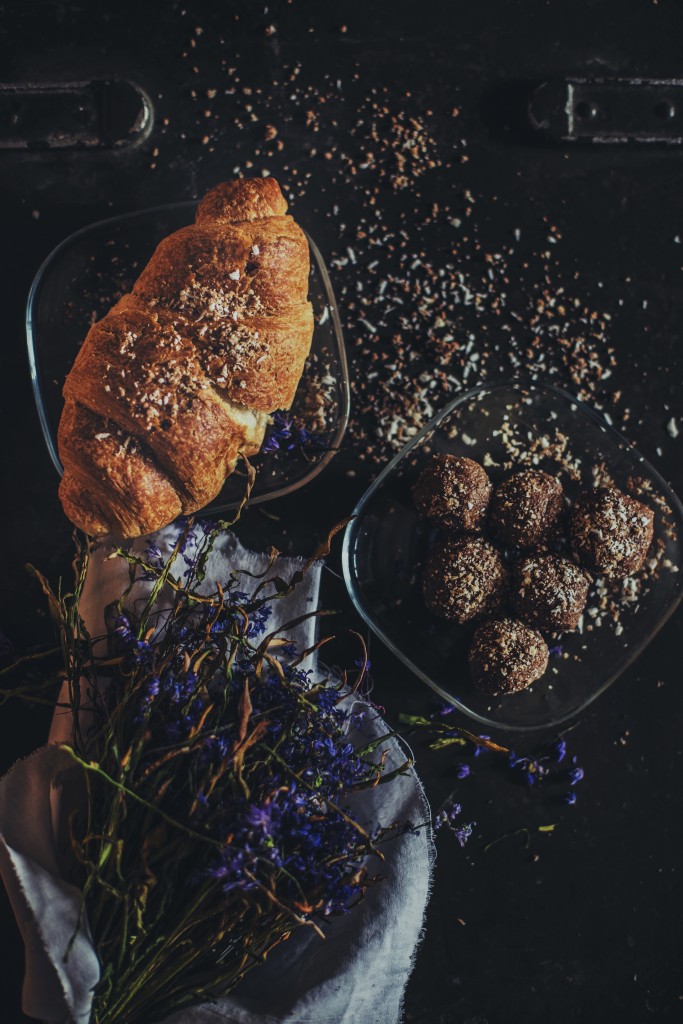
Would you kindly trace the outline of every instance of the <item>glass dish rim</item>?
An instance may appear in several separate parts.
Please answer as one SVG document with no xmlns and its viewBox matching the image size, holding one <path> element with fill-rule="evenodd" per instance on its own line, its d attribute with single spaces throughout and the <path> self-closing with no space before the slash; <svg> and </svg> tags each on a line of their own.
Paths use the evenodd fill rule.
<svg viewBox="0 0 683 1024">
<path fill-rule="evenodd" d="M 24 323 L 25 327 L 29 368 L 33 396 L 43 436 L 51 461 L 59 476 L 64 473 L 48 421 L 40 381 L 40 361 L 36 348 L 36 338 L 34 326 L 34 304 L 45 273 L 59 253 L 75 240 L 93 230 L 148 214 L 185 209 L 196 209 L 200 201 L 195 199 L 146 207 L 94 221 L 79 228 L 61 240 L 42 261 L 32 281 L 27 298 Z M 327 466 L 340 447 L 349 423 L 351 408 L 351 398 L 349 369 L 345 343 L 335 295 L 326 262 L 310 234 L 302 228 L 321 277 L 337 340 L 341 372 L 340 379 L 340 419 L 329 449 L 307 474 L 291 484 L 250 498 L 249 505 L 255 505 L 286 496 L 308 484 Z M 209 515 L 217 511 L 237 507 L 239 500 L 215 506 L 218 496 L 204 509 L 198 510 L 195 515 Z"/>
<path fill-rule="evenodd" d="M 352 568 L 352 556 L 355 546 L 358 527 L 367 504 L 398 463 L 449 415 L 461 404 L 482 392 L 512 388 L 533 388 L 550 393 L 577 406 L 604 432 L 620 444 L 629 448 L 647 473 L 651 475 L 682 523 L 683 521 L 683 504 L 671 486 L 634 445 L 585 402 L 564 389 L 552 384 L 521 377 L 502 378 L 498 377 L 467 390 L 444 406 L 428 422 L 387 464 L 357 502 L 344 533 L 342 549 L 342 569 L 346 588 L 355 609 L 377 637 L 405 667 L 433 690 L 443 701 L 479 723 L 491 728 L 518 733 L 529 733 L 554 728 L 580 715 L 627 670 L 654 639 L 679 606 L 683 598 L 683 584 L 679 583 L 678 592 L 650 632 L 629 650 L 626 660 L 617 671 L 610 674 L 579 708 L 566 712 L 545 723 L 523 725 L 502 723 L 479 713 L 445 691 L 397 647 L 362 604 Z"/>
</svg>

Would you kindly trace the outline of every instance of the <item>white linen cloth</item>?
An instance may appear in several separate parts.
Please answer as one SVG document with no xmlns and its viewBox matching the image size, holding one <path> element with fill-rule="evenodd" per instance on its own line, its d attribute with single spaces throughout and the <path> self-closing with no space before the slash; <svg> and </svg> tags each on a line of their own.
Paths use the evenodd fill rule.
<svg viewBox="0 0 683 1024">
<path fill-rule="evenodd" d="M 273 952 L 264 966 L 255 969 L 228 997 L 171 1015 L 166 1024 L 395 1024 L 401 1019 L 403 995 L 421 933 L 430 886 L 433 856 L 430 826 L 394 839 L 384 847 L 383 881 L 368 890 L 365 900 L 351 912 L 324 924 L 325 941 L 304 928 Z M 73 778 L 73 762 L 55 743 L 71 738 L 68 713 L 56 711 L 48 745 L 16 765 L 0 782 L 0 870 L 26 946 L 26 969 L 23 990 L 23 1011 L 39 1020 L 69 1024 L 88 1024 L 92 991 L 100 972 L 86 927 L 79 930 L 67 960 L 64 953 L 75 931 L 80 905 L 80 891 L 65 878 L 62 867 L 64 802 L 74 798 L 69 792 L 69 777 Z M 359 817 L 388 824 L 406 819 L 417 825 L 429 820 L 429 809 L 418 777 L 413 771 L 358 795 L 355 812 Z M 105 544 L 93 551 L 80 610 L 92 637 L 104 632 L 104 609 L 120 595 L 128 580 L 128 567 L 122 558 L 104 560 L 109 552 Z M 236 568 L 259 574 L 269 565 L 267 555 L 247 551 L 231 533 L 221 537 L 208 563 L 206 584 L 210 590 Z M 318 606 L 321 564 L 313 566 L 291 596 L 273 602 L 269 631 Z M 316 619 L 310 619 L 286 633 L 304 650 L 315 641 Z M 171 526 L 151 537 L 165 557 L 172 551 L 178 528 Z M 363 742 L 389 730 L 374 711 L 365 718 Z M 280 556 L 272 570 L 288 580 L 302 562 Z M 406 758 L 398 744 L 391 740 L 387 769 L 400 765 Z M 239 586 L 247 592 L 257 584 L 245 574 Z M 151 584 L 138 583 L 133 596 L 143 596 Z M 136 541 L 132 549 L 141 554 L 147 541 Z"/>
</svg>

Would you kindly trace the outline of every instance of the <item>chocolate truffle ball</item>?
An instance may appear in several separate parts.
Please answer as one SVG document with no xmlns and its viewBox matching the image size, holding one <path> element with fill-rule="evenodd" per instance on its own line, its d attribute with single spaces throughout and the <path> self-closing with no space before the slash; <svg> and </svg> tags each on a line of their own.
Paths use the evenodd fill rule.
<svg viewBox="0 0 683 1024">
<path fill-rule="evenodd" d="M 468 657 L 472 678 L 476 686 L 488 695 L 495 696 L 517 692 L 526 688 L 543 675 L 548 663 L 548 648 L 541 634 L 516 619 L 488 620 L 478 627 L 474 635 Z"/>
<path fill-rule="evenodd" d="M 512 603 L 517 616 L 529 625 L 542 629 L 554 631 L 568 631 L 576 629 L 586 603 L 588 592 L 592 579 L 586 571 L 567 559 L 550 555 L 531 555 L 519 562 L 513 570 Z"/>
<path fill-rule="evenodd" d="M 451 535 L 444 535 L 438 539 L 428 558 L 423 579 L 423 593 L 427 607 L 442 618 L 462 624 L 478 617 L 495 611 L 501 606 L 506 590 L 508 575 L 507 570 L 498 552 L 492 545 L 480 538 L 458 538 Z"/>
<path fill-rule="evenodd" d="M 636 572 L 641 568 L 653 537 L 654 513 L 650 508 L 614 487 L 601 487 L 582 496 L 572 507 L 570 519 L 570 540 L 575 557 L 589 572 L 615 579 L 623 578 Z"/>
<path fill-rule="evenodd" d="M 492 490 L 492 485 L 484 469 L 472 459 L 446 454 L 437 454 L 432 456 L 413 488 L 413 498 L 419 514 L 448 528 L 463 532 L 479 532 L 483 525 Z"/>
<path fill-rule="evenodd" d="M 563 507 L 563 491 L 559 481 L 545 472 L 537 470 L 523 470 L 513 474 L 496 489 L 491 500 L 489 512 L 489 524 L 493 537 L 505 546 L 527 549 L 538 547 L 550 538 Z"/>
</svg>

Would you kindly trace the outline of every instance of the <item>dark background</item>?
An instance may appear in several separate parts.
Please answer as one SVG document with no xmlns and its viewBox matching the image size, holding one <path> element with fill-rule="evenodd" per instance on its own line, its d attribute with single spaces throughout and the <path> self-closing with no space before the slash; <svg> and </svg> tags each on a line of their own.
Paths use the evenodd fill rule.
<svg viewBox="0 0 683 1024">
<path fill-rule="evenodd" d="M 668 417 L 683 415 L 680 329 L 683 267 L 681 190 L 683 147 L 548 145 L 526 127 L 524 102 L 532 82 L 565 76 L 683 78 L 683 7 L 671 0 L 545 2 L 541 0 L 460 2 L 277 3 L 61 3 L 28 1 L 0 5 L 0 77 L 4 82 L 131 78 L 150 94 L 156 117 L 150 137 L 135 146 L 89 151 L 0 151 L 2 334 L 0 345 L 0 467 L 3 545 L 0 626 L 19 652 L 51 637 L 42 597 L 22 566 L 30 560 L 53 579 L 68 571 L 73 544 L 32 401 L 22 320 L 30 282 L 43 258 L 66 234 L 103 216 L 197 196 L 238 167 L 270 170 L 292 192 L 293 211 L 331 261 L 352 244 L 362 253 L 362 189 L 374 188 L 385 227 L 411 227 L 417 203 L 461 205 L 466 188 L 476 197 L 475 224 L 485 246 L 508 245 L 517 227 L 532 251 L 553 224 L 563 236 L 553 278 L 613 316 L 601 346 L 615 348 L 615 375 L 593 395 L 679 492 L 683 491 L 682 439 L 669 436 Z M 586 771 L 575 807 L 564 807 L 553 794 L 527 790 L 483 758 L 475 778 L 458 783 L 448 756 L 418 749 L 419 767 L 435 807 L 454 790 L 477 827 L 465 851 L 448 835 L 440 839 L 437 871 L 424 939 L 406 997 L 406 1021 L 472 1024 L 671 1020 L 683 1017 L 681 898 L 681 776 L 680 613 L 674 616 L 640 660 L 582 718 L 567 739 Z M 276 523 L 254 510 L 243 523 L 245 539 L 304 551 L 347 513 L 390 453 L 380 441 L 369 458 L 366 437 L 377 427 L 362 384 L 369 357 L 353 294 L 354 279 L 367 277 L 362 258 L 356 268 L 340 267 L 338 298 L 352 364 L 357 409 L 344 450 L 307 492 L 272 505 Z M 367 183 L 344 156 L 359 145 L 358 125 L 374 88 L 394 111 L 428 117 L 437 165 L 400 190 L 382 173 Z M 374 643 L 371 650 L 376 697 L 394 720 L 400 711 L 430 711 L 430 694 Z M 20 1022 L 21 945 L 4 895 L 0 901 L 0 1022 Z M 2 767 L 41 744 L 48 724 L 45 712 L 11 704 L 0 711 Z M 338 544 L 326 578 L 328 603 L 344 609 L 343 625 L 358 625 L 338 578 Z M 437 225 L 410 241 L 438 266 L 450 228 Z M 307 130 L 305 114 L 317 92 L 336 95 L 321 112 L 317 136 Z M 392 338 L 381 330 L 369 340 L 379 353 L 389 351 Z M 281 147 L 263 144 L 267 124 L 276 126 Z M 231 66 L 237 68 L 241 88 L 226 95 Z M 571 364 L 554 379 L 571 386 Z M 485 340 L 489 327 L 484 310 L 477 328 Z M 523 254 L 514 265 L 525 288 Z M 257 119 L 244 107 L 253 95 Z"/>
</svg>

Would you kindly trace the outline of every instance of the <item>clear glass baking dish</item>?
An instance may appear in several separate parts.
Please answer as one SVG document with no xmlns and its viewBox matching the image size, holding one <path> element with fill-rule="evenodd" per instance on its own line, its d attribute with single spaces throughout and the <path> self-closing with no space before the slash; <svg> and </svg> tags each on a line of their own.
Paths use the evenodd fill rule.
<svg viewBox="0 0 683 1024">
<path fill-rule="evenodd" d="M 683 506 L 664 479 L 630 444 L 591 409 L 567 393 L 552 386 L 520 382 L 500 382 L 478 386 L 450 403 L 388 464 L 362 498 L 344 537 L 343 566 L 346 584 L 356 608 L 377 636 L 420 678 L 442 698 L 484 726 L 520 730 L 554 727 L 580 713 L 636 659 L 677 607 L 683 595 L 681 544 Z M 586 486 L 609 481 L 624 489 L 638 478 L 640 496 L 656 510 L 653 560 L 640 584 L 628 583 L 609 588 L 601 581 L 592 589 L 582 631 L 548 640 L 552 655 L 545 676 L 526 691 L 496 699 L 482 694 L 471 684 L 465 656 L 472 629 L 445 622 L 426 611 L 421 592 L 421 567 L 432 529 L 418 518 L 411 499 L 410 489 L 428 455 L 434 451 L 465 455 L 485 465 L 494 484 L 520 465 L 534 465 L 560 477 L 570 501 Z M 537 454 L 528 462 L 529 450 Z"/>
<path fill-rule="evenodd" d="M 35 276 L 27 302 L 26 325 L 29 362 L 35 402 L 49 454 L 59 474 L 63 473 L 55 442 L 63 401 L 60 389 L 93 320 L 101 318 L 118 298 L 127 291 L 149 259 L 158 243 L 167 235 L 193 221 L 197 202 L 191 201 L 142 210 L 94 223 L 70 235 L 50 253 Z M 310 482 L 325 467 L 342 441 L 349 418 L 350 396 L 347 362 L 335 297 L 325 262 L 312 239 L 308 236 L 311 254 L 309 296 L 314 309 L 315 325 L 311 351 L 291 412 L 295 420 L 309 425 L 311 403 L 322 406 L 326 423 L 314 425 L 315 445 L 261 453 L 252 460 L 258 472 L 250 503 L 254 504 L 286 495 Z M 244 493 L 243 473 L 238 468 L 217 497 L 201 514 L 217 513 L 236 507 Z"/>
</svg>

